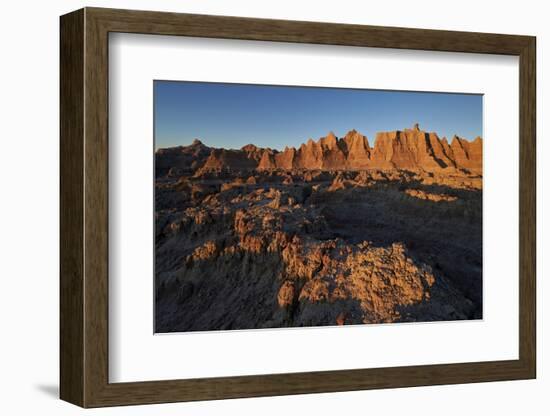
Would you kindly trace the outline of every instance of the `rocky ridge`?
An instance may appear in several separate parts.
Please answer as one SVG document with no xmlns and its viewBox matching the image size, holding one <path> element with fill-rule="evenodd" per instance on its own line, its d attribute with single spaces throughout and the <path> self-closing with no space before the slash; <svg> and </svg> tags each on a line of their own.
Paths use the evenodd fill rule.
<svg viewBox="0 0 550 416">
<path fill-rule="evenodd" d="M 436 133 L 422 131 L 417 124 L 412 128 L 378 133 L 372 148 L 367 137 L 354 130 L 349 131 L 343 138 L 337 138 L 332 132 L 316 141 L 311 139 L 297 148 L 289 146 L 282 151 L 260 148 L 250 144 L 238 150 L 207 148 L 198 141 L 193 143 L 193 152 L 198 152 L 201 157 L 188 158 L 190 151 L 186 148 L 159 149 L 156 155 L 158 176 L 165 171 L 158 171 L 169 166 L 186 170 L 192 169 L 201 173 L 216 170 L 341 170 L 358 170 L 375 169 L 384 170 L 401 169 L 409 170 L 420 169 L 430 172 L 442 172 L 463 171 L 480 174 L 482 170 L 482 140 L 479 136 L 471 142 L 455 135 L 449 144 L 446 138 L 439 138 Z"/>
</svg>

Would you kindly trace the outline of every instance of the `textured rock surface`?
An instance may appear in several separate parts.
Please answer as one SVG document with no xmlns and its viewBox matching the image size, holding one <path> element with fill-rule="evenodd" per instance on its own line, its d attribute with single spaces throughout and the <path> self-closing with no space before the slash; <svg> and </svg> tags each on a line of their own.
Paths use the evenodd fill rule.
<svg viewBox="0 0 550 416">
<path fill-rule="evenodd" d="M 482 176 L 472 168 L 477 157 L 481 162 L 481 142 L 461 144 L 461 154 L 445 141 L 414 129 L 379 135 L 373 150 L 365 137 L 354 131 L 339 140 L 332 134 L 317 142 L 311 140 L 298 148 L 278 152 L 249 146 L 235 151 L 211 151 L 203 166 L 158 177 L 155 185 L 156 221 L 155 230 L 156 332 L 211 330 L 467 319 L 482 317 L 481 214 Z M 374 162 L 379 168 L 362 168 Z M 454 168 L 470 163 L 470 169 Z M 417 168 L 418 162 L 427 168 Z"/>
</svg>

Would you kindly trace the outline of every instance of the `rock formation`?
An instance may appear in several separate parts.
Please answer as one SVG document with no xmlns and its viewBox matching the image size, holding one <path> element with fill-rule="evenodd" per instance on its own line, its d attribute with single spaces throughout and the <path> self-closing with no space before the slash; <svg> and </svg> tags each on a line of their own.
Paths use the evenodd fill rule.
<svg viewBox="0 0 550 416">
<path fill-rule="evenodd" d="M 210 149 L 208 157 L 204 157 L 209 149 L 197 141 L 187 149 L 182 147 L 157 150 L 157 161 L 158 169 L 169 167 L 190 167 L 188 155 L 200 152 L 201 157 L 196 158 L 195 168 L 200 168 L 204 171 L 213 170 L 292 170 L 296 169 L 309 170 L 359 170 L 378 169 L 382 170 L 403 169 L 413 170 L 420 169 L 431 172 L 464 170 L 475 173 L 482 173 L 482 140 L 479 136 L 473 142 L 454 136 L 449 146 L 446 138 L 440 139 L 436 133 L 421 131 L 417 123 L 413 128 L 408 129 L 377 133 L 372 149 L 367 137 L 354 130 L 349 131 L 343 138 L 338 138 L 331 132 L 317 141 L 309 140 L 297 148 L 288 146 L 282 151 L 259 148 L 250 144 L 239 150 Z"/>
<path fill-rule="evenodd" d="M 477 138 L 472 142 L 456 137 L 449 142 L 433 133 L 425 133 L 416 125 L 411 129 L 378 133 L 372 147 L 365 136 L 353 129 L 340 139 L 334 134 L 280 151 L 260 148 L 251 144 L 236 150 L 209 148 L 197 140 L 189 146 L 158 150 L 156 154 L 155 211 L 155 327 L 157 332 L 191 331 L 475 319 L 482 318 L 482 138 Z"/>
<path fill-rule="evenodd" d="M 188 146 L 180 146 L 169 148 L 162 148 L 157 150 L 155 154 L 155 169 L 157 177 L 167 174 L 170 169 L 179 174 L 192 172 L 203 166 L 206 160 L 209 156 L 212 150 L 212 148 L 205 146 L 200 140 L 196 139 Z"/>
</svg>

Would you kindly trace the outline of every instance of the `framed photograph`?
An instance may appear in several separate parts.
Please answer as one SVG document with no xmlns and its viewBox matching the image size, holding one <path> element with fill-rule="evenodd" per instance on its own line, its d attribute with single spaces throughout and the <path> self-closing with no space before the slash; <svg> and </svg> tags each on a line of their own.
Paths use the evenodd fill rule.
<svg viewBox="0 0 550 416">
<path fill-rule="evenodd" d="M 535 37 L 92 8 L 84 8 L 61 17 L 61 211 L 60 398 L 83 407 L 92 407 L 526 379 L 536 378 L 535 287 Z"/>
</svg>

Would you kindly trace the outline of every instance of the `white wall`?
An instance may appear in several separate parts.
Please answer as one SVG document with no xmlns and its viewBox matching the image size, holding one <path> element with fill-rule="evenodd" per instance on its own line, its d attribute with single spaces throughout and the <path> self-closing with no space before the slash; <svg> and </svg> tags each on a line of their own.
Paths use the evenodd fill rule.
<svg viewBox="0 0 550 416">
<path fill-rule="evenodd" d="M 545 103 L 550 101 L 550 86 L 545 63 L 550 55 L 550 34 L 544 2 L 525 0 L 520 2 L 465 0 L 459 2 L 425 1 L 362 2 L 349 0 L 329 1 L 270 0 L 266 1 L 235 0 L 223 2 L 212 0 L 175 1 L 83 1 L 55 0 L 45 2 L 5 2 L 0 19 L 2 54 L 0 65 L 0 117 L 1 123 L 0 178 L 5 195 L 0 206 L 0 275 L 4 284 L 0 292 L 0 314 L 2 334 L 0 345 L 0 408 L 3 414 L 76 414 L 82 410 L 56 399 L 58 380 L 58 21 L 59 15 L 84 6 L 97 6 L 290 19 L 537 35 L 538 45 L 538 190 L 538 229 L 539 380 L 405 389 L 162 405 L 87 411 L 88 414 L 194 414 L 284 414 L 313 413 L 321 415 L 374 413 L 415 415 L 516 414 L 546 415 L 550 406 L 547 396 L 550 385 L 550 365 L 544 354 L 548 333 L 541 330 L 549 312 L 542 300 L 550 300 L 549 286 L 543 280 L 549 263 L 543 256 L 543 240 L 548 241 L 550 229 L 540 214 L 549 204 L 543 201 L 543 184 L 548 178 L 549 169 L 542 168 L 543 161 L 550 162 L 550 147 L 543 139 L 544 131 Z"/>
</svg>

